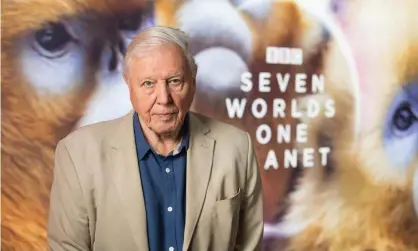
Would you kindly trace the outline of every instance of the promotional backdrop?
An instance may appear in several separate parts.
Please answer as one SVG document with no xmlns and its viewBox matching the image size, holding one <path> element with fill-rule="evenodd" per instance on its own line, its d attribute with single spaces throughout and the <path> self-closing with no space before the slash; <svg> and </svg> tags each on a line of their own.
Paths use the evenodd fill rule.
<svg viewBox="0 0 418 251">
<path fill-rule="evenodd" d="M 415 12 L 418 8 L 417 0 L 163 0 L 150 1 L 142 0 L 33 0 L 29 1 L 3 0 L 2 5 L 1 103 L 2 115 L 2 250 L 47 250 L 46 231 L 54 152 L 57 142 L 72 131 L 82 126 L 119 117 L 131 111 L 128 90 L 121 74 L 123 55 L 133 36 L 144 28 L 158 24 L 182 28 L 190 37 L 190 46 L 198 65 L 197 90 L 192 110 L 236 126 L 249 132 L 253 140 L 262 177 L 265 221 L 263 249 L 267 251 L 372 250 L 387 251 L 418 250 L 418 157 L 418 17 Z"/>
</svg>

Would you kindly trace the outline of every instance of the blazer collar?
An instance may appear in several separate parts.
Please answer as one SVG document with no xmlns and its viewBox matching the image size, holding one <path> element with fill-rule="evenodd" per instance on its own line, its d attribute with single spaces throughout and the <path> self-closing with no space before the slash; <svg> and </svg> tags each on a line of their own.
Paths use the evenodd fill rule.
<svg viewBox="0 0 418 251">
<path fill-rule="evenodd" d="M 133 125 L 133 121 L 134 111 L 131 112 L 121 118 L 118 126 L 110 142 L 112 161 L 112 174 L 114 183 L 121 199 L 125 212 L 128 217 L 133 237 L 139 250 L 148 250 L 148 244 L 145 205 L 139 171 L 139 163 L 136 152 Z M 209 136 L 210 129 L 203 120 L 195 113 L 189 112 L 190 133 L 189 146 L 187 152 L 186 183 L 186 214 L 183 250 L 188 250 L 204 203 L 209 180 L 211 175 L 213 155 L 215 140 Z"/>
<path fill-rule="evenodd" d="M 136 151 L 133 124 L 133 110 L 131 112 L 119 119 L 119 123 L 110 141 L 111 171 L 112 180 L 121 200 L 121 205 L 114 205 L 122 207 L 121 211 L 126 218 L 131 229 L 131 234 L 133 238 L 136 249 L 141 250 L 149 250 L 148 241 L 146 219 L 145 203 L 143 195 L 142 185 L 140 179 L 139 166 Z"/>
<path fill-rule="evenodd" d="M 183 250 L 188 250 L 205 200 L 212 169 L 212 165 L 215 140 L 209 136 L 210 129 L 196 114 L 190 113 L 190 144 L 187 153 L 186 185 L 186 215 Z"/>
<path fill-rule="evenodd" d="M 135 145 L 134 135 L 133 122 L 135 111 L 133 110 L 127 114 L 121 117 L 119 120 L 120 123 L 118 124 L 114 134 L 112 136 L 110 142 L 110 146 L 115 149 L 121 149 L 130 148 L 132 143 Z M 189 111 L 189 123 L 190 137 L 189 148 L 193 143 L 193 139 L 198 141 L 206 146 L 206 140 L 200 142 L 200 135 L 207 137 L 206 134 L 210 132 L 210 128 L 202 121 L 196 113 Z"/>
</svg>

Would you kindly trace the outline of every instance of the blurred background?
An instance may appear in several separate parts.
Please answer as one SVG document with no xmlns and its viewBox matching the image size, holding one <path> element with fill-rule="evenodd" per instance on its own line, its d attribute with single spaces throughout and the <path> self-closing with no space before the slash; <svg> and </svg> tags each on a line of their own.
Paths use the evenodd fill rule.
<svg viewBox="0 0 418 251">
<path fill-rule="evenodd" d="M 2 0 L 1 104 L 2 128 L 1 138 L 2 150 L 2 250 L 46 250 L 46 227 L 53 163 L 53 155 L 57 142 L 78 127 L 119 117 L 131 111 L 128 91 L 121 74 L 123 55 L 133 36 L 144 28 L 158 24 L 182 28 L 190 37 L 190 46 L 198 64 L 197 93 L 191 109 L 247 130 L 253 138 L 263 183 L 265 233 L 264 250 L 284 250 L 290 239 L 322 217 L 327 207 L 343 211 L 344 206 L 334 204 L 341 195 L 327 192 L 335 190 L 333 176 L 322 177 L 344 166 L 340 160 L 357 159 L 353 167 L 374 184 L 398 188 L 407 194 L 413 194 L 409 178 L 416 168 L 417 156 L 416 100 L 413 96 L 418 77 L 418 20 L 411 11 L 418 5 L 415 0 L 387 1 L 365 0 L 177 0 L 75 0 L 33 1 Z M 303 104 L 309 99 L 321 102 L 328 97 L 333 100 L 337 111 L 332 118 L 292 118 L 289 108 L 283 117 L 272 116 L 274 99 L 283 99 L 288 108 L 294 99 Z M 283 168 L 284 149 L 301 149 L 308 146 L 327 146 L 332 149 L 326 165 L 319 165 L 316 155 L 314 168 L 307 168 L 299 161 L 296 168 Z M 266 63 L 266 47 L 300 48 L 303 53 L 303 63 L 299 65 Z M 247 107 L 241 119 L 228 116 L 227 98 L 247 98 Z M 256 139 L 256 129 L 261 123 L 272 127 L 272 140 L 267 144 L 260 144 Z M 294 142 L 296 125 L 302 122 L 308 124 L 308 141 L 304 147 Z M 292 136 L 291 142 L 278 144 L 276 127 L 280 124 L 291 124 Z M 250 104 L 260 97 L 267 103 L 267 116 L 258 119 L 252 114 Z M 257 89 L 260 72 L 271 72 L 271 92 L 261 92 Z M 324 93 L 312 93 L 311 76 L 315 74 L 324 76 L 325 89 Z M 295 76 L 299 72 L 307 75 L 307 93 L 295 92 Z M 240 90 L 242 74 L 251 72 L 254 87 L 249 93 Z M 289 74 L 289 86 L 283 93 L 277 84 L 276 74 Z M 274 151 L 280 168 L 263 168 L 270 150 Z M 409 196 L 403 212 L 407 216 L 413 199 Z M 345 155 L 350 147 L 358 145 L 361 150 Z M 299 204 L 312 210 L 298 210 Z M 318 210 L 311 205 L 323 205 Z"/>
</svg>

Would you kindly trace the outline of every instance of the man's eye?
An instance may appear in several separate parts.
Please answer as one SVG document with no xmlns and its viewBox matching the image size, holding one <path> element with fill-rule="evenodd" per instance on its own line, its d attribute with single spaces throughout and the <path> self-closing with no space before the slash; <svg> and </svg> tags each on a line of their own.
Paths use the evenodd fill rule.
<svg viewBox="0 0 418 251">
<path fill-rule="evenodd" d="M 142 84 L 146 87 L 148 87 L 152 86 L 152 82 L 148 81 L 146 81 Z"/>
<path fill-rule="evenodd" d="M 180 79 L 174 79 L 169 82 L 173 84 L 177 84 L 181 83 L 181 80 Z"/>
</svg>

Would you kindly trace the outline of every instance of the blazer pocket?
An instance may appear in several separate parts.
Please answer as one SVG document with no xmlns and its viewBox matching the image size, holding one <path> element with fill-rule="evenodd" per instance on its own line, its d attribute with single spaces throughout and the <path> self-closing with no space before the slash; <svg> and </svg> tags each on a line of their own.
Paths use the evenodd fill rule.
<svg viewBox="0 0 418 251">
<path fill-rule="evenodd" d="M 241 202 L 242 192 L 240 188 L 237 193 L 234 195 L 222 200 L 216 201 L 215 220 L 216 226 L 217 226 L 215 231 L 218 232 L 218 238 L 220 238 L 225 246 L 225 250 L 230 250 L 234 247 L 238 229 L 239 225 L 239 217 Z"/>
</svg>

